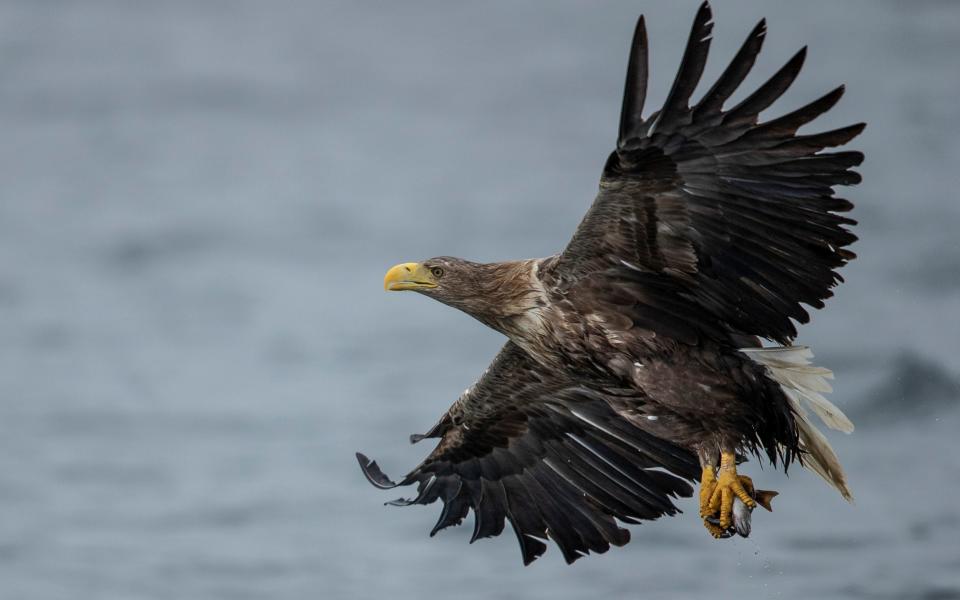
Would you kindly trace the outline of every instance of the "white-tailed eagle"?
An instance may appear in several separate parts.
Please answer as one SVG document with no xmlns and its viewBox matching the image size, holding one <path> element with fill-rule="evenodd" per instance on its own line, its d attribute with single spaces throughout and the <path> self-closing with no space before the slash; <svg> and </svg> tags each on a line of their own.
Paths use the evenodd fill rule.
<svg viewBox="0 0 960 600">
<path fill-rule="evenodd" d="M 509 338 L 488 369 L 423 437 L 441 440 L 427 458 L 397 483 L 390 481 L 373 461 L 357 454 L 365 475 L 378 488 L 416 485 L 416 495 L 393 504 L 444 504 L 433 533 L 474 514 L 474 539 L 499 535 L 508 521 L 518 537 L 525 564 L 540 556 L 553 539 L 567 561 L 628 543 L 627 525 L 678 512 L 673 499 L 693 495 L 691 483 L 700 480 L 700 515 L 713 537 L 749 533 L 750 510 L 759 503 L 767 507 L 774 492 L 757 491 L 736 466 L 752 454 L 785 469 L 795 461 L 815 471 L 847 499 L 851 497 L 839 460 L 810 417 L 813 412 L 829 427 L 850 432 L 854 425 L 820 394 L 829 390 L 830 371 L 810 365 L 808 349 L 793 345 L 797 324 L 809 321 L 807 307 L 820 308 L 841 278 L 835 271 L 853 258 L 849 201 L 835 196 L 834 187 L 859 183 L 860 151 L 825 151 L 846 144 L 864 129 L 863 123 L 811 135 L 797 132 L 840 100 L 843 86 L 782 117 L 762 122 L 757 117 L 790 87 L 805 60 L 804 48 L 743 101 L 725 106 L 754 64 L 766 34 L 765 21 L 758 23 L 717 81 L 691 106 L 691 97 L 702 75 L 711 40 L 712 14 L 706 2 L 697 13 L 677 76 L 661 109 L 644 118 L 648 46 L 643 16 L 638 21 L 631 49 L 617 143 L 604 168 L 597 197 L 563 252 L 546 258 L 482 264 L 445 256 L 392 267 L 384 278 L 386 290 L 413 290 L 465 312 Z"/>
</svg>

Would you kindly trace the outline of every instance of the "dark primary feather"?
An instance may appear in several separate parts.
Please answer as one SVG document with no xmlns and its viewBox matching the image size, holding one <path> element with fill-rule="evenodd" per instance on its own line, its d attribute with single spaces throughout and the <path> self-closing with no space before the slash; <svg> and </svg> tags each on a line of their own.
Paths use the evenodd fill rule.
<svg viewBox="0 0 960 600">
<path fill-rule="evenodd" d="M 709 50 L 713 25 L 711 11 L 708 3 L 704 2 L 700 7 L 694 21 L 682 59 L 680 68 L 661 110 L 659 120 L 656 124 L 657 128 L 670 129 L 676 125 L 675 120 L 681 117 L 688 107 L 688 102 L 702 75 Z"/>
<path fill-rule="evenodd" d="M 695 110 L 698 114 L 694 120 L 702 121 L 704 116 L 712 116 L 719 113 L 723 104 L 735 91 L 746 77 L 753 66 L 761 48 L 766 35 L 766 22 L 763 18 L 751 32 L 731 62 L 718 79 L 697 105 Z"/>
<path fill-rule="evenodd" d="M 624 146 L 629 139 L 641 136 L 639 127 L 643 125 L 642 112 L 646 97 L 648 62 L 647 45 L 648 43 L 644 17 L 640 16 L 635 31 L 628 64 L 628 70 L 625 85 L 626 91 L 622 105 L 618 146 Z"/>
<path fill-rule="evenodd" d="M 841 278 L 835 271 L 855 255 L 845 248 L 857 238 L 845 228 L 856 222 L 840 214 L 853 208 L 848 201 L 834 196 L 834 186 L 859 183 L 859 175 L 850 169 L 863 160 L 861 152 L 824 152 L 826 148 L 844 145 L 863 130 L 863 123 L 814 135 L 797 135 L 797 130 L 831 108 L 843 94 L 842 87 L 782 117 L 759 124 L 757 117 L 793 83 L 807 55 L 803 48 L 763 85 L 725 113 L 722 107 L 753 67 L 766 33 L 766 24 L 759 22 L 718 80 L 692 108 L 688 103 L 702 75 L 713 27 L 709 7 L 704 3 L 697 14 L 678 74 L 662 109 L 643 121 L 640 111 L 645 91 L 647 44 L 642 20 L 638 25 L 628 70 L 618 145 L 606 163 L 598 196 L 551 273 L 566 296 L 584 304 L 599 304 L 624 291 L 635 300 L 625 312 L 659 334 L 694 342 L 700 337 L 732 336 L 755 335 L 787 344 L 797 334 L 792 320 L 803 323 L 810 318 L 803 305 L 819 308 Z M 674 320 L 658 318 L 672 307 L 684 309 Z M 624 302 L 616 307 L 623 314 Z"/>
<path fill-rule="evenodd" d="M 454 404 L 433 432 L 443 436 L 433 453 L 397 484 L 384 475 L 377 464 L 358 454 L 362 469 L 372 484 L 384 488 L 417 484 L 414 498 L 397 500 L 396 504 L 427 504 L 440 500 L 444 507 L 431 535 L 444 528 L 461 523 L 471 509 L 474 514 L 473 540 L 500 534 L 508 521 L 517 535 L 525 565 L 546 551 L 545 539 L 553 539 L 569 563 L 590 552 L 601 553 L 629 542 L 629 533 L 618 522 L 632 523 L 678 512 L 671 498 L 691 495 L 692 489 L 685 479 L 694 480 L 700 472 L 696 457 L 691 452 L 656 437 L 625 420 L 612 409 L 605 394 L 589 388 L 564 373 L 549 372 L 509 341 L 485 374 L 472 389 Z"/>
</svg>

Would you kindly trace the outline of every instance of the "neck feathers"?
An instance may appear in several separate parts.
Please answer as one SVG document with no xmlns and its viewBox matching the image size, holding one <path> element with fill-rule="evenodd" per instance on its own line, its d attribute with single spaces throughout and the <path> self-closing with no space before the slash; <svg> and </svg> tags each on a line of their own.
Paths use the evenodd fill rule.
<svg viewBox="0 0 960 600">
<path fill-rule="evenodd" d="M 543 288 L 538 276 L 538 260 L 525 260 L 486 264 L 482 268 L 488 272 L 480 276 L 482 293 L 490 303 L 490 311 L 501 316 L 514 316 L 542 305 L 545 301 Z"/>
<path fill-rule="evenodd" d="M 538 274 L 540 261 L 536 259 L 483 264 L 477 266 L 476 281 L 477 295 L 472 299 L 471 306 L 465 308 L 467 312 L 482 322 L 512 338 L 519 335 L 535 321 L 539 321 L 538 312 L 548 301 Z"/>
</svg>

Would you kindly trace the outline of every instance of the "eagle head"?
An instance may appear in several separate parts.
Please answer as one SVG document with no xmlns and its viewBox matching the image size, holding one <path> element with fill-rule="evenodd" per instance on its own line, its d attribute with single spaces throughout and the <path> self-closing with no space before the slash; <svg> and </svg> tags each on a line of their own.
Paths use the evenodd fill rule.
<svg viewBox="0 0 960 600">
<path fill-rule="evenodd" d="M 444 303 L 460 308 L 462 303 L 479 295 L 480 288 L 478 281 L 482 265 L 454 257 L 436 257 L 419 262 L 411 262 L 399 264 L 389 269 L 384 278 L 384 290 L 389 291 L 415 291 L 434 298 Z"/>
<path fill-rule="evenodd" d="M 388 291 L 415 291 L 435 299 L 449 306 L 456 308 L 501 331 L 506 328 L 504 320 L 522 314 L 531 308 L 541 305 L 542 288 L 532 282 L 532 261 L 514 261 L 495 263 L 477 263 L 458 258 L 445 256 L 428 259 L 424 261 L 398 264 L 387 271 L 384 280 L 384 289 Z"/>
</svg>

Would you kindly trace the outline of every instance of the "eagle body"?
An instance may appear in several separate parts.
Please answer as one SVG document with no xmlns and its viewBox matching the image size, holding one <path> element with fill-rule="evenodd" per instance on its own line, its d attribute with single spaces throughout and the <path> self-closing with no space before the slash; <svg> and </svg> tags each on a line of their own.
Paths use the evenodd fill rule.
<svg viewBox="0 0 960 600">
<path fill-rule="evenodd" d="M 863 123 L 811 135 L 797 131 L 839 101 L 843 86 L 781 117 L 762 121 L 759 116 L 793 83 L 806 57 L 804 48 L 756 90 L 731 107 L 727 101 L 751 70 L 766 34 L 766 22 L 758 22 L 721 76 L 694 102 L 690 102 L 706 63 L 713 23 L 707 2 L 697 12 L 678 73 L 662 107 L 644 118 L 648 51 L 644 17 L 639 18 L 631 47 L 617 144 L 604 165 L 596 198 L 563 251 L 545 258 L 483 264 L 446 256 L 394 266 L 383 280 L 386 290 L 412 290 L 467 313 L 508 339 L 483 375 L 460 396 L 433 427 L 410 440 L 440 439 L 427 458 L 397 483 L 387 478 L 376 463 L 358 454 L 364 474 L 378 488 L 416 485 L 415 496 L 391 502 L 398 505 L 442 503 L 444 507 L 431 535 L 474 514 L 473 540 L 501 534 L 508 522 L 516 534 L 525 565 L 540 556 L 552 539 L 568 562 L 629 542 L 628 525 L 679 512 L 673 500 L 694 494 L 690 482 L 700 480 L 700 514 L 713 537 L 750 534 L 750 511 L 758 504 L 768 508 L 774 492 L 757 491 L 736 466 L 754 455 L 784 469 L 798 461 L 850 499 L 846 476 L 826 437 L 814 426 L 813 415 L 831 428 L 851 432 L 854 426 L 823 394 L 830 391 L 828 370 L 812 365 L 808 348 L 793 345 L 797 324 L 810 320 L 806 307 L 821 308 L 841 278 L 836 270 L 852 259 L 851 202 L 835 196 L 834 186 L 858 184 L 861 152 L 827 150 L 847 143 L 863 130 Z"/>
<path fill-rule="evenodd" d="M 546 258 L 472 266 L 475 271 L 489 270 L 485 277 L 499 282 L 494 302 L 487 293 L 483 303 L 457 307 L 507 336 L 513 344 L 548 372 L 577 373 L 579 384 L 599 391 L 620 390 L 616 404 L 621 415 L 647 430 L 694 452 L 702 446 L 732 445 L 743 451 L 763 449 L 774 462 L 781 455 L 787 465 L 798 451 L 798 433 L 785 393 L 760 365 L 741 352 L 731 335 L 716 339 L 701 337 L 690 345 L 637 326 L 622 306 L 606 309 L 575 292 L 567 293 L 556 271 L 559 255 Z M 456 259 L 433 259 L 449 267 Z M 488 305 L 496 308 L 491 314 L 484 310 Z"/>
</svg>

